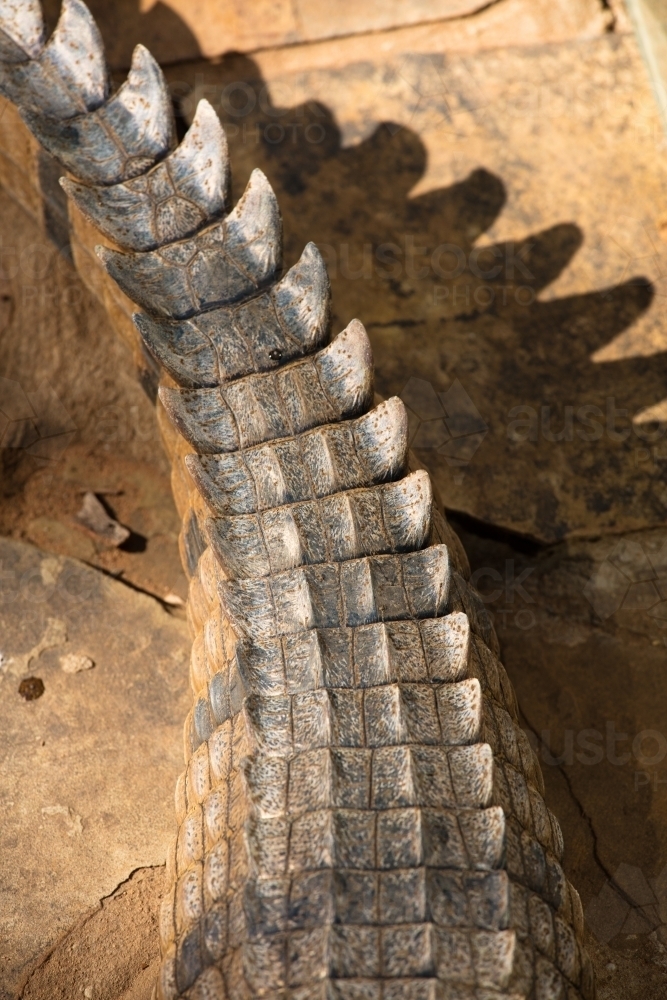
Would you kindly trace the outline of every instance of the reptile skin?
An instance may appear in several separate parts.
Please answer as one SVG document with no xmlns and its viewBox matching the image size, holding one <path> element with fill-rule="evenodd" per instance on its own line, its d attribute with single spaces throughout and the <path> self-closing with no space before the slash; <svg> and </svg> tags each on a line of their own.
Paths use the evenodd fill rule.
<svg viewBox="0 0 667 1000">
<path fill-rule="evenodd" d="M 114 245 L 98 248 L 105 269 L 142 310 L 134 319 L 145 345 L 164 370 L 160 395 L 164 437 L 173 462 L 174 493 L 183 521 L 180 550 L 191 582 L 188 610 L 194 638 L 191 665 L 194 704 L 185 726 L 186 769 L 175 791 L 178 831 L 169 865 L 171 889 L 161 908 L 162 968 L 155 995 L 161 1000 L 495 1000 L 588 1000 L 596 994 L 591 964 L 584 949 L 581 902 L 561 870 L 563 847 L 559 825 L 544 803 L 541 770 L 518 721 L 516 702 L 488 616 L 469 583 L 465 554 L 434 499 L 427 472 L 409 468 L 406 411 L 397 397 L 373 407 L 372 358 L 365 330 L 356 319 L 330 341 L 328 278 L 318 250 L 310 243 L 294 268 L 281 273 L 281 220 L 274 193 L 261 171 L 255 171 L 239 204 L 230 209 L 228 157 L 224 133 L 211 106 L 202 100 L 189 131 L 177 149 L 170 100 L 160 69 L 144 47 L 136 48 L 128 81 L 111 97 L 99 30 L 81 0 L 64 0 L 59 26 L 46 42 L 39 4 L 31 0 L 0 0 L 0 92 L 16 104 L 33 134 L 68 172 L 62 182 L 70 198 Z"/>
</svg>

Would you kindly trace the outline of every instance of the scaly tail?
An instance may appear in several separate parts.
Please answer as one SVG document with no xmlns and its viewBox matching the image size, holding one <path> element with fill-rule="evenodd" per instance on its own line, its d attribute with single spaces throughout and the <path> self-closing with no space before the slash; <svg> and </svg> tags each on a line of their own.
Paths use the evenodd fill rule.
<svg viewBox="0 0 667 1000">
<path fill-rule="evenodd" d="M 518 723 L 515 699 L 484 606 L 466 581 L 466 558 L 433 499 L 427 473 L 408 470 L 406 413 L 396 397 L 373 408 L 372 361 L 366 332 L 356 319 L 329 344 L 329 286 L 323 262 L 311 243 L 295 266 L 281 277 L 281 223 L 276 199 L 263 173 L 255 171 L 238 206 L 228 211 L 229 167 L 224 134 L 212 107 L 202 100 L 185 140 L 176 149 L 169 97 L 158 65 L 139 45 L 126 83 L 111 97 L 99 33 L 81 0 L 64 0 L 59 26 L 45 45 L 40 6 L 33 0 L 0 1 L 0 91 L 17 104 L 31 131 L 72 175 L 62 183 L 80 210 L 120 249 L 99 248 L 102 263 L 124 292 L 144 310 L 134 320 L 146 346 L 166 371 L 159 398 L 174 427 L 163 429 L 173 460 L 174 493 L 183 519 L 182 555 L 190 580 L 189 612 L 194 638 L 190 675 L 196 700 L 185 729 L 187 768 L 176 789 L 178 833 L 170 865 L 172 889 L 160 912 L 164 960 L 156 995 L 162 1000 L 279 1000 L 573 1000 L 595 996 L 591 965 L 584 947 L 580 899 L 563 875 L 561 830 L 544 803 L 540 767 Z"/>
</svg>

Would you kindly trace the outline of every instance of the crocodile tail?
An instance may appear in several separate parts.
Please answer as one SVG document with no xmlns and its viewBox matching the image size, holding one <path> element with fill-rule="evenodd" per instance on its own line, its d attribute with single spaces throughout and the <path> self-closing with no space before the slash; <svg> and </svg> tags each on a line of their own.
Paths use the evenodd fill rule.
<svg viewBox="0 0 667 1000">
<path fill-rule="evenodd" d="M 191 662 L 193 705 L 185 726 L 186 768 L 175 790 L 178 830 L 168 864 L 171 887 L 159 914 L 163 959 L 156 995 L 161 1000 L 520 1000 L 590 1000 L 595 992 L 579 897 L 562 873 L 562 831 L 544 803 L 541 768 L 518 722 L 516 701 L 485 606 L 469 583 L 466 559 L 432 492 L 429 478 L 408 456 L 406 411 L 396 397 L 374 406 L 372 357 L 366 331 L 357 319 L 330 339 L 329 284 L 322 259 L 312 243 L 289 271 L 283 273 L 281 219 L 275 196 L 264 174 L 255 170 L 238 205 L 229 205 L 229 161 L 224 131 L 208 102 L 200 102 L 188 134 L 177 147 L 168 91 L 156 61 L 139 45 L 127 81 L 111 95 L 99 32 L 81 0 L 64 0 L 60 22 L 47 42 L 36 0 L 3 0 L 0 4 L 0 92 L 16 103 L 29 129 L 70 174 L 62 184 L 77 207 L 116 246 L 98 248 L 104 269 L 140 308 L 134 322 L 146 348 L 163 368 L 159 415 L 173 464 L 172 485 L 182 521 L 181 552 L 190 583 L 188 613 L 194 638 Z"/>
</svg>

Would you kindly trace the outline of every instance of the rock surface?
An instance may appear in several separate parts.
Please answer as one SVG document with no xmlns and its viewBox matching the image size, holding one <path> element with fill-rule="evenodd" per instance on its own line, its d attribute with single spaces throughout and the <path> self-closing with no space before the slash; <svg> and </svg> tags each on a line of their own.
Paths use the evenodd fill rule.
<svg viewBox="0 0 667 1000">
<path fill-rule="evenodd" d="M 592 0 L 468 0 L 371 0 L 362 4 L 341 0 L 333 6 L 324 6 L 317 0 L 257 0 L 251 5 L 242 5 L 232 0 L 204 0 L 193 5 L 189 0 L 138 3 L 134 0 L 89 0 L 89 6 L 101 29 L 111 67 L 128 68 L 134 43 L 143 42 L 163 65 L 203 56 L 210 58 L 232 51 L 250 51 L 378 32 L 427 23 L 426 36 L 436 31 L 444 45 L 495 34 L 500 44 L 526 43 L 599 33 L 613 25 L 613 16 L 607 4 Z M 50 22 L 56 23 L 60 0 L 45 0 L 43 5 Z"/>
<path fill-rule="evenodd" d="M 667 530 L 661 529 L 610 539 L 565 543 L 550 549 L 480 536 L 457 524 L 471 562 L 472 575 L 495 621 L 505 664 L 515 687 L 526 731 L 538 753 L 546 783 L 548 803 L 562 823 L 566 848 L 564 868 L 581 893 L 603 1000 L 659 1000 L 667 990 L 667 731 L 667 685 L 664 674 L 667 657 Z"/>
<path fill-rule="evenodd" d="M 163 865 L 173 828 L 173 788 L 182 763 L 182 725 L 189 706 L 188 671 L 189 643 L 184 622 L 172 618 L 157 602 L 77 562 L 41 552 L 31 546 L 0 539 L 2 574 L 0 597 L 0 758 L 2 811 L 0 897 L 0 998 L 14 998 L 32 971 L 70 928 L 95 909 L 138 869 Z M 142 958 L 155 956 L 154 923 L 144 925 L 145 944 L 136 946 L 137 960 L 131 978 L 140 972 Z M 73 674 L 63 670 L 58 659 L 69 654 L 89 657 L 95 667 Z M 17 690 L 25 677 L 36 677 L 44 684 L 42 696 L 26 701 Z M 36 972 L 26 997 L 57 997 L 35 984 L 49 981 Z M 105 967 L 112 983 L 110 956 Z M 118 922 L 127 928 L 128 913 Z M 125 904 L 114 903 L 114 913 Z"/>
<path fill-rule="evenodd" d="M 21 995 L 22 1000 L 70 1000 L 81 996 L 98 1000 L 149 1000 L 158 971 L 159 955 L 157 917 L 159 904 L 165 888 L 164 867 L 140 869 L 135 872 L 109 897 L 103 899 L 94 911 L 75 924 L 31 974 Z"/>
</svg>

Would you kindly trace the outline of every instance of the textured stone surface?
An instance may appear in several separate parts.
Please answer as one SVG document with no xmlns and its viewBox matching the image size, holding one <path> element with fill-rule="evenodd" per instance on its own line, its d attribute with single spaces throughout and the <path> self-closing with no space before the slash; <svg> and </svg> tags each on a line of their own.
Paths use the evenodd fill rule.
<svg viewBox="0 0 667 1000">
<path fill-rule="evenodd" d="M 374 0 L 360 5 L 344 0 L 326 8 L 316 0 L 258 0 L 250 6 L 232 0 L 202 0 L 194 4 L 184 0 L 162 2 L 129 0 L 90 0 L 89 6 L 101 29 L 111 67 L 120 68 L 129 66 L 133 46 L 142 41 L 163 65 L 199 56 L 214 57 L 229 51 L 248 51 L 347 36 L 431 22 L 423 36 L 437 34 L 441 49 L 495 36 L 495 44 L 519 44 L 601 33 L 613 21 L 606 5 L 593 0 L 496 0 L 490 4 L 480 0 Z M 57 19 L 58 0 L 46 0 L 44 8 L 52 23 Z"/>
<path fill-rule="evenodd" d="M 3 823 L 0 838 L 2 857 L 0 997 L 12 998 L 40 956 L 137 868 L 164 864 L 173 822 L 173 785 L 182 760 L 182 720 L 188 708 L 187 675 L 188 640 L 184 623 L 172 618 L 158 603 L 74 561 L 53 556 L 18 542 L 1 540 L 2 580 L 0 595 L 1 652 L 0 695 Z M 64 672 L 58 659 L 66 654 L 85 655 L 95 662 L 92 668 L 75 674 Z M 26 701 L 18 694 L 19 681 L 28 675 L 40 678 L 45 692 L 36 700 Z"/>
</svg>

